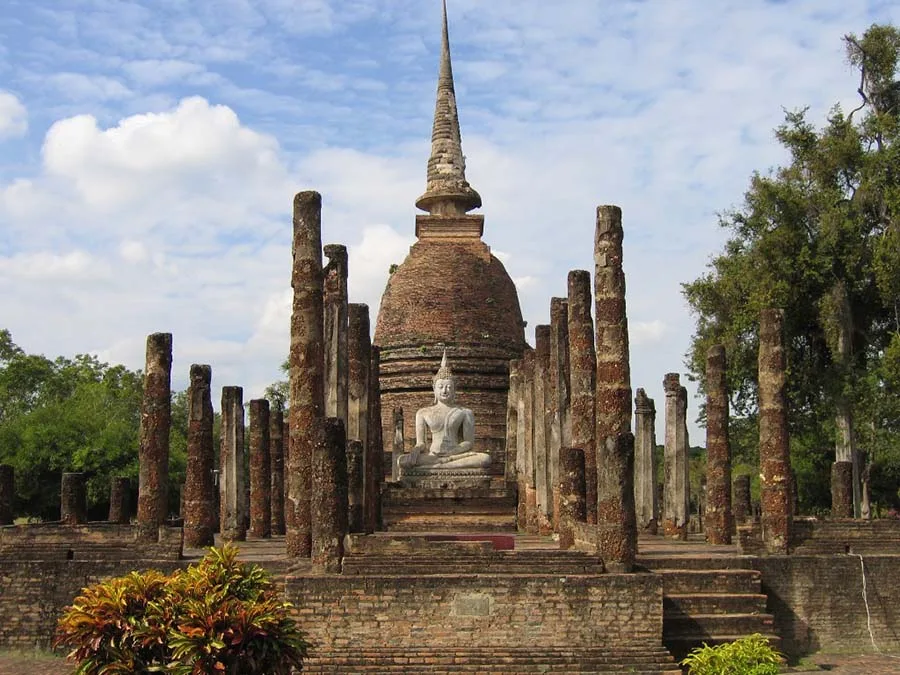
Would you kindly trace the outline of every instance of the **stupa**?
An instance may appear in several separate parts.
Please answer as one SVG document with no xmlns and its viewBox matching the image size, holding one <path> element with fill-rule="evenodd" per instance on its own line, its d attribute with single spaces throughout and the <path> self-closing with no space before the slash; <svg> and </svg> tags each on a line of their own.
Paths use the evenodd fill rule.
<svg viewBox="0 0 900 675">
<path fill-rule="evenodd" d="M 460 403 L 475 412 L 477 447 L 493 457 L 487 472 L 500 476 L 504 474 L 505 415 L 509 378 L 508 362 L 521 356 L 526 346 L 522 315 L 515 285 L 505 269 L 483 240 L 484 216 L 468 212 L 481 207 L 481 197 L 466 179 L 450 54 L 446 1 L 443 10 L 443 30 L 431 152 L 427 167 L 426 191 L 415 204 L 428 215 L 416 215 L 415 232 L 417 239 L 406 258 L 390 276 L 381 303 L 373 342 L 381 348 L 381 387 L 383 438 L 393 439 L 393 410 L 404 409 L 404 434 L 410 449 L 415 437 L 415 411 L 433 403 L 432 378 L 446 349 L 458 380 Z"/>
</svg>

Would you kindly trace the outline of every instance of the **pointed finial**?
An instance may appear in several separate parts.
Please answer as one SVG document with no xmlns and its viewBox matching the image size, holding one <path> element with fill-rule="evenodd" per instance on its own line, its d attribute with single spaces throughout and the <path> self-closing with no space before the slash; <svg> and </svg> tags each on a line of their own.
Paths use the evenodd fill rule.
<svg viewBox="0 0 900 675">
<path fill-rule="evenodd" d="M 454 379 L 454 378 L 448 359 L 446 347 L 444 350 L 440 367 L 434 377 L 434 381 L 450 379 Z"/>
<path fill-rule="evenodd" d="M 446 0 L 443 0 L 443 20 L 442 43 L 432 140 L 432 151 L 428 162 L 426 192 L 416 202 L 417 207 L 434 215 L 461 215 L 481 206 L 481 197 L 468 183 L 465 176 L 465 160 L 462 150 L 449 43 L 449 33 Z"/>
</svg>

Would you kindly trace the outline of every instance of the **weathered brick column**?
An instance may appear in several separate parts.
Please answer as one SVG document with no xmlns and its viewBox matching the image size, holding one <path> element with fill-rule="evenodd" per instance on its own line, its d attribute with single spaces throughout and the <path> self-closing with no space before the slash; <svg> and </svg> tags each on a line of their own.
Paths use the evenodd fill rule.
<svg viewBox="0 0 900 675">
<path fill-rule="evenodd" d="M 398 407 L 393 410 L 392 416 L 393 434 L 392 444 L 391 473 L 391 480 L 395 482 L 400 479 L 400 468 L 398 463 L 399 457 L 405 452 L 404 421 L 404 412 L 402 407 Z"/>
<path fill-rule="evenodd" d="M 683 540 L 687 538 L 687 531 L 690 514 L 689 499 L 689 473 L 687 440 L 685 435 L 686 423 L 686 394 L 682 393 L 683 388 L 680 383 L 680 376 L 676 373 L 669 373 L 664 376 L 663 386 L 665 394 L 665 479 L 663 513 L 663 532 L 666 537 Z"/>
<path fill-rule="evenodd" d="M 110 491 L 110 505 L 108 517 L 108 522 L 120 524 L 130 524 L 130 507 L 129 503 L 130 481 L 127 477 L 118 476 L 111 478 Z"/>
<path fill-rule="evenodd" d="M 743 525 L 752 517 L 750 482 L 750 476 L 745 474 L 734 476 L 733 483 L 733 519 L 736 527 Z"/>
<path fill-rule="evenodd" d="M 365 506 L 366 532 L 372 532 L 381 529 L 382 523 L 381 492 L 384 479 L 384 454 L 381 422 L 382 418 L 380 388 L 380 347 L 372 345 L 370 352 L 368 407 L 367 421 L 368 425 L 368 431 L 367 436 L 372 470 L 367 473 L 367 484 L 364 489 L 366 498 Z"/>
<path fill-rule="evenodd" d="M 271 467 L 270 444 L 270 409 L 268 399 L 255 399 L 250 401 L 249 419 L 250 445 L 249 449 L 250 459 L 250 535 L 257 538 L 271 538 Z"/>
<path fill-rule="evenodd" d="M 338 244 L 329 244 L 324 246 L 324 254 L 329 260 L 324 269 L 324 294 L 325 382 L 325 414 L 330 417 L 336 417 L 342 420 L 346 429 L 348 409 L 348 255 L 346 246 Z"/>
<path fill-rule="evenodd" d="M 637 528 L 642 532 L 655 535 L 658 531 L 659 515 L 657 480 L 657 471 L 655 451 L 656 444 L 655 427 L 656 414 L 654 401 L 648 397 L 643 388 L 636 390 L 635 403 L 635 453 L 634 488 Z"/>
<path fill-rule="evenodd" d="M 522 361 L 523 373 L 523 402 L 524 446 L 525 510 L 524 529 L 531 534 L 537 534 L 539 530 L 538 523 L 538 511 L 537 500 L 535 435 L 537 431 L 535 408 L 535 394 L 536 388 L 535 381 L 536 355 L 535 350 L 529 348 L 524 352 Z"/>
<path fill-rule="evenodd" d="M 792 526 L 792 515 L 789 444 L 785 395 L 785 372 L 786 366 L 783 342 L 783 311 L 775 309 L 763 309 L 760 316 L 758 369 L 759 391 L 759 431 L 761 514 L 763 542 L 769 554 L 789 554 Z"/>
<path fill-rule="evenodd" d="M 62 474 L 61 483 L 60 519 L 66 526 L 87 523 L 86 475 L 80 472 L 68 472 Z"/>
<path fill-rule="evenodd" d="M 571 428 L 569 422 L 569 406 L 570 402 L 569 385 L 568 318 L 567 299 L 553 297 L 551 301 L 551 340 L 550 363 L 551 413 L 551 436 L 550 475 L 553 502 L 553 529 L 558 532 L 559 522 L 557 507 L 560 497 L 559 489 L 560 447 L 571 445 Z"/>
<path fill-rule="evenodd" d="M 533 408 L 534 434 L 534 460 L 537 515 L 537 524 L 539 533 L 546 536 L 552 532 L 552 491 L 550 481 L 550 396 L 549 375 L 551 327 L 547 325 L 538 325 L 535 330 L 534 400 Z"/>
<path fill-rule="evenodd" d="M 632 570 L 637 548 L 637 533 L 633 487 L 634 439 L 630 431 L 632 411 L 628 333 L 622 251 L 623 234 L 621 209 L 616 206 L 598 206 L 597 211 L 594 254 L 595 264 L 595 295 L 597 372 L 596 379 L 596 424 L 595 441 L 597 450 L 598 490 L 597 524 L 599 529 L 601 553 L 609 568 L 627 572 Z"/>
<path fill-rule="evenodd" d="M 353 533 L 361 533 L 365 531 L 364 510 L 363 500 L 364 496 L 364 474 L 363 469 L 364 449 L 361 441 L 351 438 L 347 443 L 348 502 L 348 523 L 349 531 Z"/>
<path fill-rule="evenodd" d="M 832 498 L 831 515 L 835 518 L 850 518 L 854 517 L 853 508 L 853 464 L 849 461 L 837 461 L 832 464 L 831 479 L 831 492 Z"/>
<path fill-rule="evenodd" d="M 314 572 L 334 574 L 340 573 L 343 554 L 343 540 L 348 530 L 347 523 L 348 510 L 346 440 L 342 421 L 337 418 L 327 418 L 320 423 L 312 457 L 312 490 L 311 501 L 312 523 L 312 562 Z"/>
<path fill-rule="evenodd" d="M 731 495 L 731 457 L 728 432 L 729 412 L 728 392 L 726 378 L 726 353 L 723 345 L 714 345 L 708 350 L 706 379 L 707 399 L 706 409 L 707 417 L 707 435 L 706 442 L 707 454 L 705 532 L 707 541 L 712 544 L 731 544 L 733 527 Z"/>
<path fill-rule="evenodd" d="M 596 371 L 597 364 L 594 343 L 594 328 L 591 313 L 592 294 L 590 272 L 583 270 L 573 270 L 568 273 L 568 337 L 570 372 L 570 410 L 571 446 L 583 449 L 585 469 L 586 501 L 586 517 L 589 524 L 597 524 L 597 467 L 594 437 L 596 416 L 595 405 Z"/>
<path fill-rule="evenodd" d="M 574 544 L 574 536 L 573 523 L 578 522 L 584 522 L 586 518 L 585 489 L 584 454 L 581 449 L 563 446 L 560 451 L 560 465 L 558 490 L 559 498 L 559 549 L 570 549 Z"/>
<path fill-rule="evenodd" d="M 519 455 L 518 450 L 519 404 L 521 397 L 522 378 L 521 373 L 521 362 L 518 358 L 509 362 L 509 388 L 507 396 L 506 422 L 505 477 L 507 484 L 518 481 Z"/>
<path fill-rule="evenodd" d="M 171 395 L 172 335 L 168 333 L 154 333 L 147 337 L 146 352 L 146 364 L 143 385 L 143 397 L 141 411 L 139 455 L 139 478 L 137 516 L 137 536 L 143 541 L 158 541 L 158 529 L 165 521 L 167 516 L 169 443 L 171 420 Z"/>
<path fill-rule="evenodd" d="M 288 470 L 288 497 L 285 505 L 287 526 L 286 545 L 288 557 L 308 557 L 311 553 L 311 470 L 312 454 L 317 432 L 324 418 L 324 389 L 323 286 L 321 232 L 321 196 L 315 191 L 297 193 L 294 200 L 293 227 L 293 268 L 292 272 L 293 306 L 291 321 L 290 372 L 290 446 Z"/>
<path fill-rule="evenodd" d="M 0 464 L 0 526 L 13 524 L 14 518 L 13 514 L 15 493 L 14 469 L 11 465 L 5 464 Z"/>
<path fill-rule="evenodd" d="M 270 526 L 272 535 L 285 535 L 284 502 L 284 414 L 280 408 L 270 410 L 269 439 L 270 443 L 269 448 L 271 469 L 270 476 L 270 509 L 271 513 Z"/>
<path fill-rule="evenodd" d="M 287 505 L 289 488 L 290 446 L 290 436 L 289 409 L 284 420 L 283 433 L 284 481 L 282 497 L 282 502 L 285 525 L 285 534 L 290 529 L 289 520 L 291 513 Z"/>
<path fill-rule="evenodd" d="M 226 542 L 243 541 L 246 537 L 246 518 L 243 512 L 246 480 L 244 461 L 244 424 L 243 391 L 241 387 L 227 386 L 222 388 L 221 411 L 220 465 L 219 485 L 220 489 L 220 527 L 222 540 Z"/>
<path fill-rule="evenodd" d="M 368 505 L 373 482 L 371 475 L 374 470 L 373 446 L 369 441 L 370 426 L 369 419 L 369 397 L 371 389 L 370 376 L 372 344 L 371 346 L 369 308 L 366 304 L 350 303 L 349 308 L 349 381 L 348 385 L 349 399 L 347 438 L 359 440 L 363 448 L 363 528 L 367 527 L 369 522 Z"/>
<path fill-rule="evenodd" d="M 211 547 L 214 542 L 214 490 L 213 471 L 215 464 L 215 456 L 213 444 L 213 421 L 214 415 L 211 397 L 211 366 L 194 364 L 190 368 L 190 380 L 188 390 L 187 463 L 184 489 L 182 494 L 184 506 L 184 545 L 193 548 Z"/>
</svg>

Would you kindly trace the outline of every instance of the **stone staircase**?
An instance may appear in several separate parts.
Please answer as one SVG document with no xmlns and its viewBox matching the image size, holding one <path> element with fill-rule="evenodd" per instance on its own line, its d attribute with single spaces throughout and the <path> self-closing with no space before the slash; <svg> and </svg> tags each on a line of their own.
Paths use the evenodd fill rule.
<svg viewBox="0 0 900 675">
<path fill-rule="evenodd" d="M 767 636 L 776 648 L 780 645 L 780 639 L 775 632 L 773 615 L 766 613 L 767 596 L 761 592 L 761 572 L 750 568 L 750 560 L 737 556 L 656 556 L 638 558 L 638 564 L 663 576 L 664 582 L 663 608 L 664 612 L 663 642 L 678 661 L 695 647 L 725 643 L 755 633 Z"/>
<path fill-rule="evenodd" d="M 501 574 L 519 575 L 540 574 L 578 575 L 604 574 L 604 564 L 598 556 L 576 551 L 530 550 L 499 551 L 480 546 L 472 547 L 461 545 L 461 542 L 447 542 L 442 553 L 436 555 L 432 552 L 410 553 L 403 556 L 373 553 L 365 554 L 352 553 L 344 558 L 342 574 L 347 575 L 389 575 Z"/>
<path fill-rule="evenodd" d="M 494 483 L 486 487 L 455 488 L 411 487 L 389 482 L 384 488 L 382 495 L 384 528 L 389 531 L 428 532 L 516 532 L 515 520 L 517 503 L 515 489 L 502 483 Z"/>
<path fill-rule="evenodd" d="M 514 675 L 525 673 L 578 673 L 604 675 L 628 673 L 632 675 L 681 675 L 681 670 L 664 647 L 624 647 L 613 648 L 560 647 L 556 648 L 457 648 L 441 650 L 427 648 L 362 650 L 356 652 L 314 653 L 304 664 L 303 673 L 424 673 L 436 675 L 448 675 L 458 673 L 484 673 Z"/>
</svg>

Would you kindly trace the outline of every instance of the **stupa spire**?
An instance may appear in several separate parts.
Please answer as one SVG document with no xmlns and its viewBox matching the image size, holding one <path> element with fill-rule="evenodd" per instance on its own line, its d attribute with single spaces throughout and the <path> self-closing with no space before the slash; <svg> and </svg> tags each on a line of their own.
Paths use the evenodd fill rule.
<svg viewBox="0 0 900 675">
<path fill-rule="evenodd" d="M 481 197 L 468 183 L 465 176 L 465 161 L 461 145 L 461 138 L 455 94 L 449 43 L 449 35 L 446 0 L 443 0 L 443 33 L 432 140 L 432 148 L 427 167 L 427 180 L 426 191 L 416 202 L 417 207 L 434 215 L 461 215 L 481 206 Z"/>
</svg>

